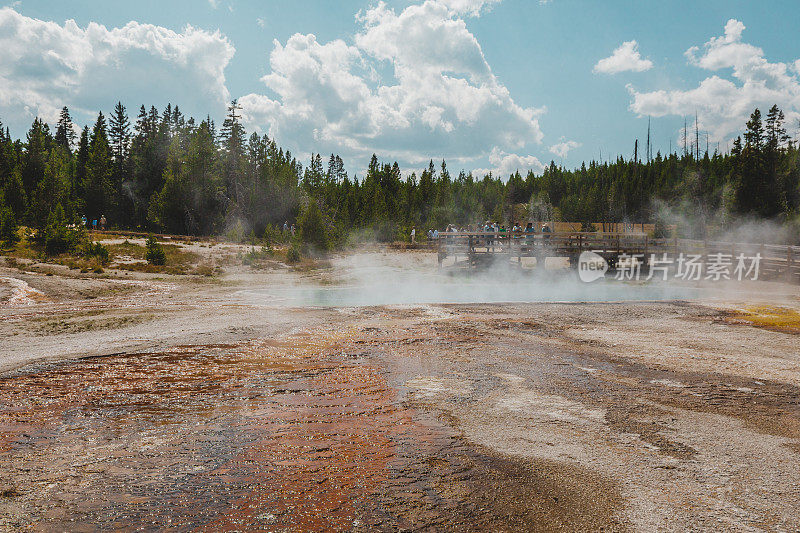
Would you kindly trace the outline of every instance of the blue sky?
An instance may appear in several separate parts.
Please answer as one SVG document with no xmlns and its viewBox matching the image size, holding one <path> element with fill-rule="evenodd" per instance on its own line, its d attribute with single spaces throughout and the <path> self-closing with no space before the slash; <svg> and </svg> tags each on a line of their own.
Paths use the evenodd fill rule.
<svg viewBox="0 0 800 533">
<path fill-rule="evenodd" d="M 636 137 L 643 144 L 650 115 L 655 151 L 679 143 L 684 116 L 698 117 L 704 135 L 724 149 L 754 107 L 778 104 L 786 111 L 790 132 L 796 134 L 800 108 L 800 38 L 797 30 L 800 2 L 786 0 L 761 3 L 741 1 L 672 2 L 521 0 L 342 1 L 298 0 L 292 2 L 229 0 L 185 0 L 125 2 L 21 0 L 0 11 L 0 44 L 6 52 L 0 60 L 0 119 L 21 137 L 36 114 L 52 122 L 61 105 L 68 105 L 79 123 L 91 123 L 98 109 L 108 112 L 120 98 L 133 116 L 140 105 L 179 103 L 188 115 L 222 117 L 226 100 L 239 97 L 248 129 L 267 133 L 302 157 L 313 151 L 342 153 L 350 171 L 361 171 L 373 151 L 407 169 L 421 168 L 428 159 L 446 157 L 451 169 L 501 172 L 538 170 L 552 159 L 571 167 L 600 155 L 631 155 Z"/>
</svg>

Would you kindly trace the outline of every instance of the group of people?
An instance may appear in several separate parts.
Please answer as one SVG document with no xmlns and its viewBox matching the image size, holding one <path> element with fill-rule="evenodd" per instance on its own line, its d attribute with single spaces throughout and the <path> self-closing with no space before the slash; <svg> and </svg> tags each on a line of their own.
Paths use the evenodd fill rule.
<svg viewBox="0 0 800 533">
<path fill-rule="evenodd" d="M 287 220 L 284 224 L 283 227 L 283 234 L 286 235 L 290 233 L 292 237 L 294 237 L 296 232 L 296 229 L 294 224 L 289 225 Z"/>
<path fill-rule="evenodd" d="M 456 225 L 449 224 L 443 233 L 457 233 L 461 232 L 472 233 L 481 233 L 504 234 L 508 232 L 506 226 L 487 220 L 485 223 L 458 228 Z M 532 222 L 528 222 L 524 229 L 519 223 L 513 223 L 510 232 L 516 234 L 533 234 L 537 233 L 537 229 Z M 440 234 L 439 230 L 435 228 L 428 230 L 427 235 L 428 240 L 434 240 L 438 238 Z M 553 233 L 548 223 L 544 223 L 541 227 L 540 233 L 545 234 Z M 412 245 L 415 241 L 416 237 L 416 230 L 413 226 L 410 233 Z"/>
<path fill-rule="evenodd" d="M 99 228 L 101 230 L 105 230 L 107 222 L 105 215 L 101 215 L 99 219 L 92 219 L 90 224 L 88 219 L 87 219 L 86 215 L 81 215 L 81 222 L 84 227 L 87 227 L 95 231 Z"/>
</svg>

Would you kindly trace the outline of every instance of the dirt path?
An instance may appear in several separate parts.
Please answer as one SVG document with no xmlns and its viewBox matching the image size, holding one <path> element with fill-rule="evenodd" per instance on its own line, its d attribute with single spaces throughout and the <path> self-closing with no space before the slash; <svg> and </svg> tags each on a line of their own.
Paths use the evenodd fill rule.
<svg viewBox="0 0 800 533">
<path fill-rule="evenodd" d="M 703 303 L 397 305 L 372 307 L 294 308 L 257 305 L 241 289 L 303 283 L 303 273 L 238 271 L 211 283 L 181 278 L 91 279 L 6 270 L 10 295 L 32 290 L 37 298 L 4 307 L 0 315 L 0 464 L 0 526 L 7 530 L 165 529 L 170 530 L 479 530 L 796 531 L 800 518 L 800 337 L 729 320 L 725 311 L 768 300 L 796 307 L 797 288 L 776 287 L 751 295 Z M 324 279 L 352 278 L 352 271 L 321 272 Z"/>
</svg>

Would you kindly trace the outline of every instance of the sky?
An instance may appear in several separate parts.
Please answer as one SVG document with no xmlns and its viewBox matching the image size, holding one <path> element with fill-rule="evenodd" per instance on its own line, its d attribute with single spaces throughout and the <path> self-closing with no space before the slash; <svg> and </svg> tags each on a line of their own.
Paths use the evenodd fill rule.
<svg viewBox="0 0 800 533">
<path fill-rule="evenodd" d="M 17 137 L 23 137 L 35 115 L 54 125 L 61 107 L 67 105 L 78 125 L 93 124 L 99 110 L 107 114 L 120 99 L 134 119 L 140 105 L 163 107 L 176 102 L 186 115 L 223 121 L 227 103 L 237 98 L 246 130 L 268 135 L 306 164 L 311 153 L 341 154 L 350 172 L 362 173 L 373 153 L 409 172 L 446 159 L 450 171 L 490 172 L 505 177 L 514 172 L 541 171 L 550 161 L 573 168 L 590 159 L 632 157 L 636 138 L 644 147 L 649 120 L 654 153 L 681 146 L 684 121 L 698 122 L 702 144 L 725 151 L 756 107 L 765 111 L 774 103 L 784 110 L 790 135 L 800 135 L 800 1 L 784 0 L 762 2 L 723 0 L 653 2 L 568 0 L 292 0 L 140 0 L 136 2 L 20 0 L 0 8 L 0 120 Z"/>
</svg>

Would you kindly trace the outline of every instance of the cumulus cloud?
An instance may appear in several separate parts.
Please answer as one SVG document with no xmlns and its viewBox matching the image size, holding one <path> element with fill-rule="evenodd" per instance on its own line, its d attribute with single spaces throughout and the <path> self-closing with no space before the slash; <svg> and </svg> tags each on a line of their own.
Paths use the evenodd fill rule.
<svg viewBox="0 0 800 533">
<path fill-rule="evenodd" d="M 121 28 L 110 28 L 91 22 L 83 29 L 70 19 L 63 24 L 26 17 L 10 8 L 1 8 L 0 13 L 0 103 L 5 122 L 29 123 L 32 117 L 37 115 L 54 122 L 61 107 L 67 104 L 73 111 L 96 112 L 98 105 L 107 110 L 117 101 L 141 103 L 160 102 L 167 98 L 199 113 L 209 112 L 209 101 L 222 109 L 230 96 L 225 84 L 224 70 L 236 50 L 220 32 L 209 32 L 188 26 L 180 33 L 159 26 L 130 22 Z"/>
<path fill-rule="evenodd" d="M 653 67 L 653 63 L 648 59 L 643 59 L 640 54 L 638 48 L 638 44 L 636 40 L 622 42 L 622 45 L 615 49 L 611 56 L 599 60 L 593 69 L 595 73 L 613 74 L 626 71 L 641 72 L 649 70 Z"/>
<path fill-rule="evenodd" d="M 440 2 L 450 8 L 454 13 L 472 16 L 479 16 L 484 9 L 490 9 L 492 5 L 502 2 L 502 0 L 440 0 Z"/>
<path fill-rule="evenodd" d="M 723 140 L 740 131 L 753 109 L 759 107 L 764 111 L 774 103 L 783 108 L 790 124 L 800 118 L 800 83 L 798 63 L 790 64 L 767 61 L 761 48 L 741 41 L 745 27 L 742 22 L 732 19 L 726 23 L 723 36 L 713 37 L 701 47 L 693 46 L 684 53 L 690 65 L 713 72 L 718 72 L 701 81 L 697 87 L 686 90 L 663 90 L 640 92 L 630 85 L 628 89 L 632 97 L 631 110 L 642 116 L 691 115 L 697 112 L 703 129 L 707 130 L 714 140 Z"/>
<path fill-rule="evenodd" d="M 495 147 L 492 150 L 489 156 L 489 161 L 491 168 L 477 168 L 473 170 L 473 174 L 479 178 L 491 172 L 493 176 L 498 177 L 505 178 L 519 171 L 521 175 L 526 175 L 528 171 L 541 172 L 545 166 L 537 157 L 530 155 L 525 156 L 512 153 L 507 153 Z"/>
<path fill-rule="evenodd" d="M 568 153 L 572 150 L 581 146 L 581 143 L 571 140 L 564 141 L 562 137 L 562 141 L 549 147 L 549 151 L 554 154 L 561 158 L 567 157 Z"/>
<path fill-rule="evenodd" d="M 266 131 L 284 143 L 294 143 L 294 152 L 314 150 L 337 153 L 364 161 L 373 151 L 411 166 L 427 163 L 430 157 L 468 162 L 488 156 L 492 149 L 515 151 L 542 140 L 538 117 L 544 110 L 519 106 L 492 72 L 477 41 L 453 9 L 481 8 L 486 2 L 443 2 L 429 0 L 422 4 L 409 6 L 398 13 L 382 2 L 356 16 L 362 27 L 350 43 L 340 39 L 321 43 L 314 35 L 294 34 L 285 44 L 275 41 L 269 59 L 270 72 L 261 79 L 272 94 L 248 94 L 239 99 L 244 119 L 249 126 Z"/>
</svg>

